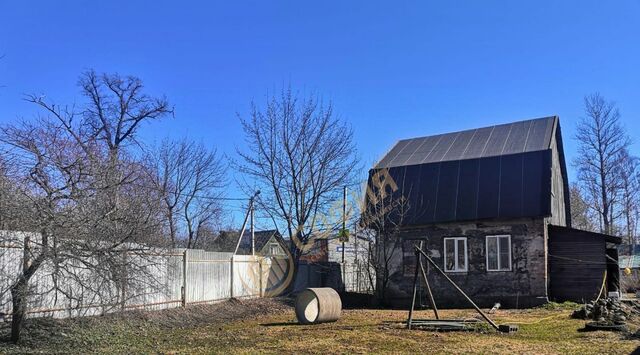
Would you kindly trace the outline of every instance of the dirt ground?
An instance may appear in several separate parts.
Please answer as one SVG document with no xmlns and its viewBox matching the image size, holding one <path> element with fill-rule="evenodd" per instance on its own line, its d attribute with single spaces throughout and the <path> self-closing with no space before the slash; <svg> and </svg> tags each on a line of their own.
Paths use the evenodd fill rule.
<svg viewBox="0 0 640 355">
<path fill-rule="evenodd" d="M 640 348 L 640 339 L 634 335 L 640 324 L 633 321 L 628 332 L 582 332 L 585 322 L 569 318 L 572 306 L 555 305 L 529 310 L 501 310 L 492 316 L 497 323 L 517 323 L 521 330 L 514 334 L 499 334 L 487 329 L 475 332 L 454 332 L 444 333 L 404 329 L 397 323 L 406 319 L 407 311 L 385 310 L 345 310 L 340 320 L 334 323 L 302 326 L 296 323 L 290 299 L 256 299 L 242 301 L 234 300 L 214 305 L 198 306 L 155 312 L 139 312 L 69 320 L 33 319 L 27 325 L 24 342 L 18 346 L 7 343 L 0 344 L 0 352 L 7 353 L 292 353 L 402 353 L 423 352 L 446 353 L 570 353 L 581 354 L 594 353 L 628 354 Z M 466 318 L 477 316 L 473 310 L 442 310 L 441 318 Z M 415 318 L 432 318 L 432 312 L 418 311 Z M 8 328 L 6 324 L 0 330 L 2 338 L 8 336 Z"/>
</svg>

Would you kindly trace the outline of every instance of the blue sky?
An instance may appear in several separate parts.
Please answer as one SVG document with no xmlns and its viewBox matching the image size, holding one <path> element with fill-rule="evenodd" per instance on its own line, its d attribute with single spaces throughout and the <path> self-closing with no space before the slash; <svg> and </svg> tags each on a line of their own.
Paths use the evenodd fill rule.
<svg viewBox="0 0 640 355">
<path fill-rule="evenodd" d="M 149 142 L 168 136 L 189 136 L 233 157 L 242 133 L 236 114 L 247 114 L 251 100 L 262 103 L 267 95 L 288 84 L 303 92 L 315 91 L 334 102 L 336 111 L 352 125 L 360 154 L 367 168 L 399 139 L 556 114 L 560 116 L 569 161 L 575 153 L 574 125 L 582 114 L 582 96 L 597 91 L 618 104 L 623 122 L 637 142 L 640 138 L 640 0 L 600 1 L 417 1 L 413 2 L 337 1 L 174 2 L 160 1 L 0 1 L 0 87 L 0 124 L 34 115 L 34 108 L 20 99 L 24 93 L 41 93 L 61 104 L 78 100 L 77 77 L 84 69 L 137 75 L 145 81 L 149 93 L 165 94 L 175 106 L 175 117 L 143 127 L 142 137 Z M 639 155 L 637 143 L 633 152 Z"/>
</svg>

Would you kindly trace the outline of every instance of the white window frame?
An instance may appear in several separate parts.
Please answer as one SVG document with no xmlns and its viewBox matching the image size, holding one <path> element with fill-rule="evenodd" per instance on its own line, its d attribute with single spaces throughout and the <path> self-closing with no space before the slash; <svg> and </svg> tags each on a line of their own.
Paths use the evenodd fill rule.
<svg viewBox="0 0 640 355">
<path fill-rule="evenodd" d="M 278 255 L 282 254 L 280 252 L 281 250 L 279 244 L 276 242 L 272 242 L 274 243 L 269 243 L 269 254 L 272 255 Z M 272 249 L 276 248 L 276 253 L 272 252 L 275 251 Z"/>
<path fill-rule="evenodd" d="M 499 272 L 512 271 L 512 252 L 511 235 L 487 235 L 485 241 L 486 265 L 486 270 L 489 272 Z M 503 238 L 507 237 L 508 241 L 508 245 L 509 251 L 508 255 L 509 257 L 508 268 L 502 268 L 502 265 L 500 265 L 500 247 L 499 238 Z M 489 262 L 488 258 L 489 256 L 488 243 L 490 238 L 496 238 L 497 256 L 497 261 L 496 263 L 498 267 L 497 269 L 489 269 Z"/>
<path fill-rule="evenodd" d="M 459 273 L 468 271 L 468 252 L 467 237 L 446 237 L 443 239 L 444 249 L 444 254 L 443 258 L 444 264 L 444 271 L 451 273 Z M 447 240 L 454 240 L 454 270 L 447 270 Z M 458 241 L 463 239 L 464 243 L 464 251 L 465 263 L 464 268 L 460 268 L 458 264 L 458 257 L 459 253 L 458 248 Z"/>
</svg>

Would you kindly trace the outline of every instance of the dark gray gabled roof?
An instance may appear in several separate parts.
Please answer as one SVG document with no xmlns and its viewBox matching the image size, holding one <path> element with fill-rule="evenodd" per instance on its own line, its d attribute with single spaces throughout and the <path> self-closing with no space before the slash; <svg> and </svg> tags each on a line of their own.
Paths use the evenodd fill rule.
<svg viewBox="0 0 640 355">
<path fill-rule="evenodd" d="M 556 116 L 540 118 L 462 131 L 417 138 L 400 140 L 393 147 L 377 164 L 374 169 L 469 159 L 489 157 L 544 150 L 550 148 L 553 129 L 558 118 Z"/>
<path fill-rule="evenodd" d="M 406 202 L 400 223 L 404 225 L 423 225 L 440 222 L 467 221 L 501 218 L 543 217 L 551 215 L 552 150 L 557 149 L 559 157 L 564 189 L 568 190 L 559 119 L 554 116 L 464 131 L 399 141 L 369 173 L 369 187 L 375 196 L 380 189 L 379 182 L 393 182 L 391 196 L 394 200 Z M 374 208 L 367 192 L 367 208 Z M 395 219 L 401 218 L 397 211 L 388 215 Z M 568 209 L 568 193 L 565 193 L 565 203 Z M 553 144 L 554 136 L 557 144 Z"/>
</svg>

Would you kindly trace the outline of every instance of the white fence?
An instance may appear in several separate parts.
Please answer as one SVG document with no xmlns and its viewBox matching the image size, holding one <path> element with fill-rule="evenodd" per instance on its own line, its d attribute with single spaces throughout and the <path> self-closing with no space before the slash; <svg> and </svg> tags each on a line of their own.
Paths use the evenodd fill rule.
<svg viewBox="0 0 640 355">
<path fill-rule="evenodd" d="M 303 263 L 299 264 L 294 290 L 299 292 L 308 287 L 331 287 L 340 292 L 344 292 L 366 294 L 374 294 L 375 272 L 370 266 L 368 270 L 366 261 L 350 260 L 343 264 L 335 262 Z"/>
<path fill-rule="evenodd" d="M 82 271 L 73 272 L 67 278 L 59 273 L 51 272 L 51 265 L 44 264 L 30 281 L 29 316 L 49 316 L 59 318 L 102 314 L 124 309 L 165 309 L 191 304 L 213 303 L 231 298 L 248 298 L 269 295 L 269 291 L 288 270 L 286 260 L 240 255 L 199 250 L 174 249 L 168 252 L 138 256 L 128 256 L 127 265 L 147 268 L 147 273 L 152 280 L 134 289 L 122 289 L 113 284 L 91 285 L 90 275 L 83 275 Z M 3 243 L 0 247 L 0 311 L 6 315 L 11 315 L 11 302 L 10 287 L 15 281 L 22 264 L 23 249 L 25 233 L 11 233 L 11 238 L 6 238 L 8 232 L 4 232 Z"/>
<path fill-rule="evenodd" d="M 373 294 L 375 282 L 375 272 L 372 267 L 365 261 L 359 260 L 355 260 L 341 266 L 342 270 L 342 278 L 344 286 L 344 291 L 348 292 L 366 294 Z"/>
</svg>

